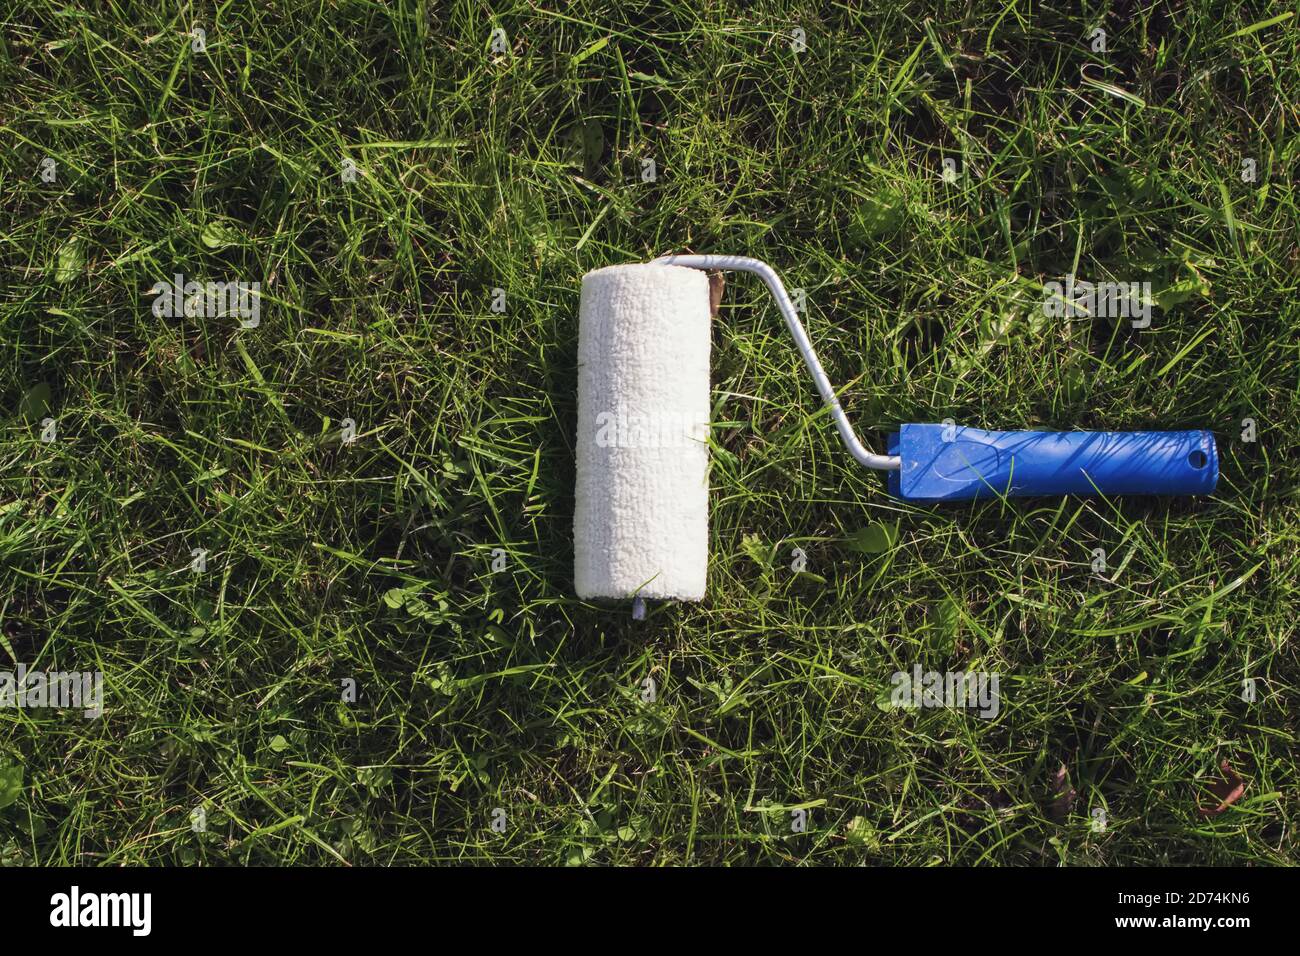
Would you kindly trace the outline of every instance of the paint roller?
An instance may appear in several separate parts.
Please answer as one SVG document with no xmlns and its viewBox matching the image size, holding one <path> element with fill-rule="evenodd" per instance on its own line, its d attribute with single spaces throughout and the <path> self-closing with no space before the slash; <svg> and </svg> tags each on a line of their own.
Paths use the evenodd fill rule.
<svg viewBox="0 0 1300 956">
<path fill-rule="evenodd" d="M 885 471 L 889 493 L 904 501 L 924 503 L 1022 496 L 1192 495 L 1213 493 L 1218 479 L 1218 452 L 1210 431 L 1132 432 L 991 431 L 952 424 L 905 424 L 887 438 L 887 454 L 875 454 L 862 444 L 843 410 L 781 280 L 770 266 L 754 258 L 714 255 L 671 255 L 646 263 L 610 266 L 590 272 L 583 278 L 579 320 L 578 417 L 574 528 L 576 591 L 581 598 L 634 598 L 636 616 L 643 613 L 645 599 L 701 600 L 704 596 L 707 564 L 707 447 L 709 406 L 710 294 L 706 270 L 741 271 L 757 275 L 770 290 L 849 454 L 864 467 Z"/>
</svg>

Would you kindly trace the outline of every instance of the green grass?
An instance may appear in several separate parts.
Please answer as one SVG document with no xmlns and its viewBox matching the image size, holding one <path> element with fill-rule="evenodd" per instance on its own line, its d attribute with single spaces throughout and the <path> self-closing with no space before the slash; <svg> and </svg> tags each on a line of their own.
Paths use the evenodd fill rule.
<svg viewBox="0 0 1300 956">
<path fill-rule="evenodd" d="M 0 13 L 0 665 L 105 672 L 105 715 L 0 709 L 0 861 L 31 864 L 407 864 L 449 861 L 620 864 L 1288 864 L 1297 860 L 1297 620 L 1300 615 L 1300 267 L 1298 198 L 1300 43 L 1296 4 L 1112 3 L 1081 18 L 1038 4 L 817 4 L 401 3 L 31 3 Z M 890 425 L 946 419 L 993 428 L 1213 429 L 1223 474 L 1213 499 L 1022 500 L 927 508 L 901 504 L 845 454 L 769 298 L 752 278 L 732 277 L 714 333 L 710 596 L 698 605 L 655 605 L 644 622 L 572 594 L 577 292 L 585 270 L 684 250 L 760 256 L 808 295 L 808 329 L 853 421 L 878 451 Z M 956 710 L 888 711 L 890 674 L 914 666 L 1000 673 L 1003 707 L 994 721 Z M 1151 324 L 1044 318 L 1040 284 L 1070 272 L 1094 281 L 1150 281 L 1158 301 Z M 262 323 L 152 315 L 150 286 L 174 275 L 262 282 Z M 1200 815 L 1224 759 L 1246 780 L 1245 796 L 1219 816 Z M 1076 800 L 1058 803 L 1054 775 L 1064 766 Z M 791 807 L 808 807 L 808 832 L 791 833 Z M 209 549 L 207 572 L 189 572 L 191 548 Z M 1086 37 L 1103 25 L 1109 52 L 1093 53 Z M 512 52 L 492 53 L 492 28 L 505 29 Z M 342 419 L 357 422 L 356 443 L 340 443 Z"/>
</svg>

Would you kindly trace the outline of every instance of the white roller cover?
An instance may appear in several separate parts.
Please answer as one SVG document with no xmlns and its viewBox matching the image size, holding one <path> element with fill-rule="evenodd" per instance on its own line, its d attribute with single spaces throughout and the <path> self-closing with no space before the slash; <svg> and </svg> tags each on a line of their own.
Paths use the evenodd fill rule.
<svg viewBox="0 0 1300 956">
<path fill-rule="evenodd" d="M 578 420 L 574 530 L 576 591 L 581 598 L 644 598 L 699 600 L 705 595 L 707 560 L 707 437 L 709 406 L 710 305 L 707 275 L 693 268 L 631 263 L 592 271 L 583 278 L 579 316 Z"/>
</svg>

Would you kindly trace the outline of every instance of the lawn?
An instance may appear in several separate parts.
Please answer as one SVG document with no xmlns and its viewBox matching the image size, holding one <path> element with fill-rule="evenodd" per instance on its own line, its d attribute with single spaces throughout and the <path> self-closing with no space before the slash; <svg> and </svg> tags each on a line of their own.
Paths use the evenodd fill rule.
<svg viewBox="0 0 1300 956">
<path fill-rule="evenodd" d="M 102 710 L 0 706 L 0 862 L 11 864 L 1071 865 L 1296 863 L 1300 573 L 1300 23 L 1296 3 L 1128 2 L 1047 5 L 1029 2 L 705 3 L 55 2 L 23 0 L 0 11 L 0 668 L 102 674 Z M 770 298 L 752 276 L 730 276 L 713 331 L 709 587 L 703 603 L 652 603 L 646 616 L 574 596 L 572 539 L 578 292 L 587 270 L 684 251 L 757 256 L 803 293 L 805 324 L 859 434 L 877 452 L 898 423 L 944 421 L 1001 429 L 1212 429 L 1222 466 L 1217 493 L 1206 498 L 1024 499 L 925 506 L 903 503 L 846 454 Z M 891 707 L 891 675 L 915 669 L 998 675 L 998 709 Z M 1071 274 L 1084 281 L 1149 283 L 1150 321 L 1047 314 L 1042 286 Z M 171 308 L 175 276 L 251 289 L 256 308 Z"/>
</svg>

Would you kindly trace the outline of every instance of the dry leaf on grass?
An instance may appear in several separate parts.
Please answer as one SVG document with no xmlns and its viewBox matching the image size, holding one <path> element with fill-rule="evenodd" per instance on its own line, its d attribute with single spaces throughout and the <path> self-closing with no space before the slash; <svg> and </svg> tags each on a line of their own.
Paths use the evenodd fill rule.
<svg viewBox="0 0 1300 956">
<path fill-rule="evenodd" d="M 709 286 L 710 310 L 711 318 L 716 318 L 718 314 L 725 285 L 725 280 L 721 271 L 708 274 Z"/>
</svg>

